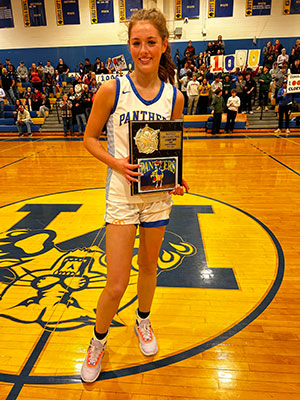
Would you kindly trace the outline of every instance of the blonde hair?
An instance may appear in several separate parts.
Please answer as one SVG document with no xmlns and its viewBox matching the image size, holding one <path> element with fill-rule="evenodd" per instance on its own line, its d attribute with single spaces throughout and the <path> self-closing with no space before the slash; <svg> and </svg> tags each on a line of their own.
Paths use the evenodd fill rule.
<svg viewBox="0 0 300 400">
<path fill-rule="evenodd" d="M 149 21 L 156 28 L 159 33 L 161 37 L 162 41 L 169 38 L 169 33 L 168 31 L 165 17 L 161 11 L 157 9 L 153 8 L 148 10 L 142 9 L 133 14 L 129 22 L 128 29 L 128 38 L 129 40 L 132 28 L 136 23 L 143 21 Z M 169 82 L 174 85 L 175 66 L 172 60 L 170 46 L 168 42 L 166 50 L 161 56 L 158 74 L 160 79 L 165 82 Z"/>
</svg>

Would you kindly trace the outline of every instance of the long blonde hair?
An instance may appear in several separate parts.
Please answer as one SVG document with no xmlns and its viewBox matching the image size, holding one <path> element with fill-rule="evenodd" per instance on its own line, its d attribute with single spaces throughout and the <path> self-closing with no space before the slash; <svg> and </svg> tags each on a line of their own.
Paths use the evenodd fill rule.
<svg viewBox="0 0 300 400">
<path fill-rule="evenodd" d="M 133 14 L 129 22 L 128 29 L 128 38 L 129 40 L 132 28 L 135 24 L 141 21 L 147 21 L 151 22 L 158 31 L 161 37 L 162 41 L 169 38 L 169 33 L 168 31 L 165 17 L 161 11 L 157 9 L 153 8 L 148 10 L 142 9 Z M 168 42 L 166 50 L 162 55 L 160 61 L 158 74 L 160 79 L 165 82 L 169 82 L 174 85 L 175 66 L 172 60 L 170 46 Z"/>
</svg>

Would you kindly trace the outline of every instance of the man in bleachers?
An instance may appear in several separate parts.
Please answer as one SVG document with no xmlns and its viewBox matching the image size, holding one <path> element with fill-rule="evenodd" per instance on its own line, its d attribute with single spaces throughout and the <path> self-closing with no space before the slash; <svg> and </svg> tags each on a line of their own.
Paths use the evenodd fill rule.
<svg viewBox="0 0 300 400">
<path fill-rule="evenodd" d="M 213 82 L 211 84 L 211 89 L 213 96 L 216 93 L 217 89 L 223 90 L 223 86 L 220 75 L 216 75 Z"/>
<path fill-rule="evenodd" d="M 289 56 L 290 55 L 286 54 L 286 50 L 284 47 L 281 51 L 281 53 L 277 58 L 277 62 L 279 66 L 279 68 L 281 68 L 283 64 L 288 64 L 289 62 Z"/>
<path fill-rule="evenodd" d="M 89 59 L 87 58 L 85 58 L 85 64 L 83 70 L 83 75 L 87 75 L 89 72 L 93 70 L 92 64 L 91 63 Z"/>
<path fill-rule="evenodd" d="M 9 104 L 11 105 L 15 104 L 16 98 L 14 93 L 13 86 L 15 85 L 15 81 L 13 80 L 12 76 L 8 74 L 8 72 L 6 68 L 3 68 L 2 71 L 1 81 L 2 83 L 2 87 L 4 90 Z"/>
<path fill-rule="evenodd" d="M 24 61 L 21 61 L 19 66 L 17 68 L 17 72 L 19 81 L 22 82 L 28 82 L 28 70 L 26 66 L 24 65 Z"/>
<path fill-rule="evenodd" d="M 11 69 L 14 73 L 16 70 L 15 66 L 11 63 L 11 62 L 9 58 L 6 58 L 6 64 L 5 66 L 7 70 L 8 70 L 11 65 Z"/>
<path fill-rule="evenodd" d="M 223 39 L 222 40 L 222 35 L 218 35 L 218 36 L 217 42 L 218 48 L 221 52 L 221 54 L 225 55 L 225 43 Z"/>
<path fill-rule="evenodd" d="M 93 67 L 93 73 L 94 71 L 96 75 L 101 74 L 100 68 L 101 70 L 101 61 L 99 57 L 97 57 L 96 60 L 96 62 Z"/>
<path fill-rule="evenodd" d="M 59 106 L 61 110 L 61 115 L 63 120 L 64 132 L 64 136 L 67 136 L 68 132 L 73 133 L 72 114 L 72 103 L 68 98 L 67 94 L 64 94 L 61 101 L 60 102 Z"/>
<path fill-rule="evenodd" d="M 59 58 L 59 62 L 56 68 L 56 69 L 61 77 L 62 75 L 62 80 L 65 81 L 66 81 L 67 74 L 69 73 L 69 68 L 64 62 L 62 58 Z"/>
<path fill-rule="evenodd" d="M 52 77 L 54 74 L 54 67 L 52 66 L 50 61 L 48 60 L 46 65 L 44 67 L 44 71 L 45 75 L 48 73 L 50 73 Z"/>
<path fill-rule="evenodd" d="M 287 69 L 286 65 L 283 65 L 279 71 L 275 76 L 275 80 L 274 78 L 275 84 L 275 96 L 274 96 L 276 100 L 276 103 L 277 105 L 279 100 L 277 96 L 279 90 L 282 86 L 283 85 L 283 81 L 286 79 L 286 75 Z"/>
<path fill-rule="evenodd" d="M 294 62 L 291 67 L 291 73 L 294 74 L 300 74 L 300 59 L 295 59 Z"/>
<path fill-rule="evenodd" d="M 22 129 L 23 126 L 25 125 L 27 129 L 28 135 L 28 136 L 32 136 L 31 130 L 31 126 L 32 122 L 29 111 L 25 110 L 22 104 L 21 106 L 20 104 L 17 116 L 17 121 L 16 123 L 20 138 L 22 136 L 24 136 Z"/>
</svg>

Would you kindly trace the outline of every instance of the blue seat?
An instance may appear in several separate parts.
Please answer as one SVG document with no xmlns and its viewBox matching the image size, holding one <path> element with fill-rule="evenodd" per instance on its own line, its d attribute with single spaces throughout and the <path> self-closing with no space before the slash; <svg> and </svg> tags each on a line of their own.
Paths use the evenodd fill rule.
<svg viewBox="0 0 300 400">
<path fill-rule="evenodd" d="M 0 125 L 14 125 L 15 123 L 14 119 L 12 118 L 0 118 Z"/>
<path fill-rule="evenodd" d="M 22 87 L 24 88 L 31 87 L 31 84 L 28 82 L 22 82 Z"/>
<path fill-rule="evenodd" d="M 13 118 L 14 116 L 13 112 L 9 111 L 5 112 L 4 111 L 4 116 L 5 120 L 7 118 Z"/>
<path fill-rule="evenodd" d="M 18 133 L 18 130 L 16 125 L 0 125 L 0 132 L 5 133 Z M 34 132 L 39 132 L 40 126 L 41 125 L 31 125 L 31 131 Z M 23 131 L 25 132 L 27 131 L 25 126 L 23 126 Z"/>
<path fill-rule="evenodd" d="M 13 105 L 4 105 L 4 111 L 14 111 L 15 110 L 15 106 Z"/>
</svg>

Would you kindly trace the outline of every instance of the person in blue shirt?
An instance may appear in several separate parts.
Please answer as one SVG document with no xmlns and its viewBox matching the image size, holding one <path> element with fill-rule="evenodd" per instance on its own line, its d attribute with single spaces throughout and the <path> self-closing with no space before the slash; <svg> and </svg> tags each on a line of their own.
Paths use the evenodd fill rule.
<svg viewBox="0 0 300 400">
<path fill-rule="evenodd" d="M 280 133 L 283 127 L 283 116 L 285 116 L 285 123 L 286 133 L 288 134 L 290 133 L 289 126 L 289 116 L 292 105 L 292 94 L 287 93 L 287 80 L 283 80 L 283 85 L 279 90 L 277 96 L 277 98 L 279 102 L 279 125 L 277 129 L 276 128 L 275 133 Z"/>
</svg>

